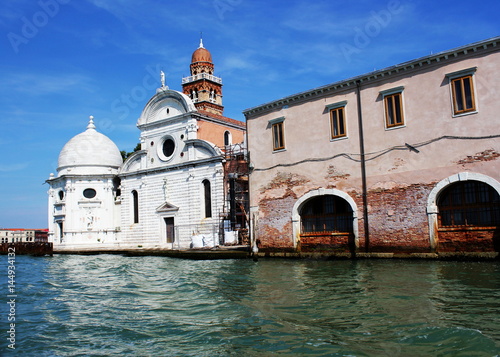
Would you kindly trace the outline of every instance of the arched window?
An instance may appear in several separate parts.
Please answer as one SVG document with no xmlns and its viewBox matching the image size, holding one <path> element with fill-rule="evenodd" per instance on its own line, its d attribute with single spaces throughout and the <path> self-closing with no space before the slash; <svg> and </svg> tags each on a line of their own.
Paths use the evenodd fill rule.
<svg viewBox="0 0 500 357">
<path fill-rule="evenodd" d="M 204 208 L 205 218 L 209 218 L 212 217 L 212 209 L 211 190 L 211 186 L 210 181 L 206 180 L 205 180 L 201 183 L 203 183 L 204 197 Z"/>
<path fill-rule="evenodd" d="M 323 195 L 314 197 L 305 202 L 300 212 L 302 227 L 302 233 L 333 232 L 353 232 L 353 212 L 348 202 L 342 198 L 332 195 Z"/>
<path fill-rule="evenodd" d="M 227 146 L 232 144 L 232 137 L 230 132 L 229 131 L 225 131 L 224 136 L 224 145 Z"/>
<path fill-rule="evenodd" d="M 138 192 L 134 190 L 132 192 L 133 210 L 133 223 L 139 223 L 139 205 Z"/>
<path fill-rule="evenodd" d="M 442 191 L 438 198 L 437 203 L 439 213 L 438 217 L 439 227 L 479 226 L 484 227 L 500 226 L 500 195 L 491 186 L 479 181 L 469 180 L 456 182 L 452 184 Z"/>
</svg>

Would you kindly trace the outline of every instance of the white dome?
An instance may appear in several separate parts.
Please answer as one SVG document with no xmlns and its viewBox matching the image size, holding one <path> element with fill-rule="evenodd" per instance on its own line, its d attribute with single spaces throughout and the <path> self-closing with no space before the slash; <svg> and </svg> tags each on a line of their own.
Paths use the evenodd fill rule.
<svg viewBox="0 0 500 357">
<path fill-rule="evenodd" d="M 59 175 L 66 174 L 90 174 L 115 173 L 118 168 L 122 165 L 123 161 L 120 151 L 113 141 L 106 136 L 96 131 L 91 117 L 86 131 L 77 135 L 67 142 L 61 151 L 58 160 L 58 169 Z"/>
</svg>

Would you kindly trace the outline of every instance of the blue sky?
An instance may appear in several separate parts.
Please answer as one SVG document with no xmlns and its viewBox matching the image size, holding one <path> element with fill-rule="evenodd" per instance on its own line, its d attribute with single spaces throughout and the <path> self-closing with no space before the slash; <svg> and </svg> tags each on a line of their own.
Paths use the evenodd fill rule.
<svg viewBox="0 0 500 357">
<path fill-rule="evenodd" d="M 364 0 L 345 1 L 331 0 L 304 1 L 254 0 L 194 0 L 186 1 L 164 0 L 4 0 L 0 6 L 0 126 L 0 228 L 47 228 L 47 177 L 56 171 L 58 154 L 67 141 L 85 129 L 90 114 L 94 116 L 98 130 L 112 139 L 121 150 L 132 151 L 139 139 L 139 131 L 135 125 L 143 107 L 160 84 L 159 70 L 165 71 L 167 84 L 172 89 L 181 90 L 181 77 L 188 76 L 191 55 L 198 46 L 201 31 L 205 47 L 211 52 L 215 65 L 215 74 L 223 79 L 225 115 L 243 121 L 242 110 L 292 94 L 431 54 L 500 35 L 500 3 L 496 0 L 487 0 L 475 3 L 460 0 L 450 1 L 392 0 L 379 2 Z"/>
</svg>

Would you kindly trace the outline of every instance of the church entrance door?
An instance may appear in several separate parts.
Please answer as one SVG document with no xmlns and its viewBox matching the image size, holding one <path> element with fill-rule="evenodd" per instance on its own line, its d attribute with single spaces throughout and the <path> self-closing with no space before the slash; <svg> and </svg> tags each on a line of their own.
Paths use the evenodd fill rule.
<svg viewBox="0 0 500 357">
<path fill-rule="evenodd" d="M 174 218 L 172 217 L 167 217 L 169 218 L 164 218 L 166 229 L 166 242 L 169 243 L 174 243 L 175 241 L 175 235 L 174 222 Z"/>
</svg>

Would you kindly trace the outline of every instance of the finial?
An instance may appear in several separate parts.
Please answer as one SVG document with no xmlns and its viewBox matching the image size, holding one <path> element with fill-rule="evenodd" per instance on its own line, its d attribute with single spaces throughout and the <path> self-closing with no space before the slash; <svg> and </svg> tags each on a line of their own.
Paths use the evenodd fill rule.
<svg viewBox="0 0 500 357">
<path fill-rule="evenodd" d="M 94 117 L 92 115 L 90 116 L 89 117 L 89 122 L 87 128 L 88 129 L 94 129 L 96 128 L 93 121 Z"/>
<path fill-rule="evenodd" d="M 204 48 L 202 38 L 202 32 L 200 32 L 200 43 L 199 48 Z"/>
</svg>

